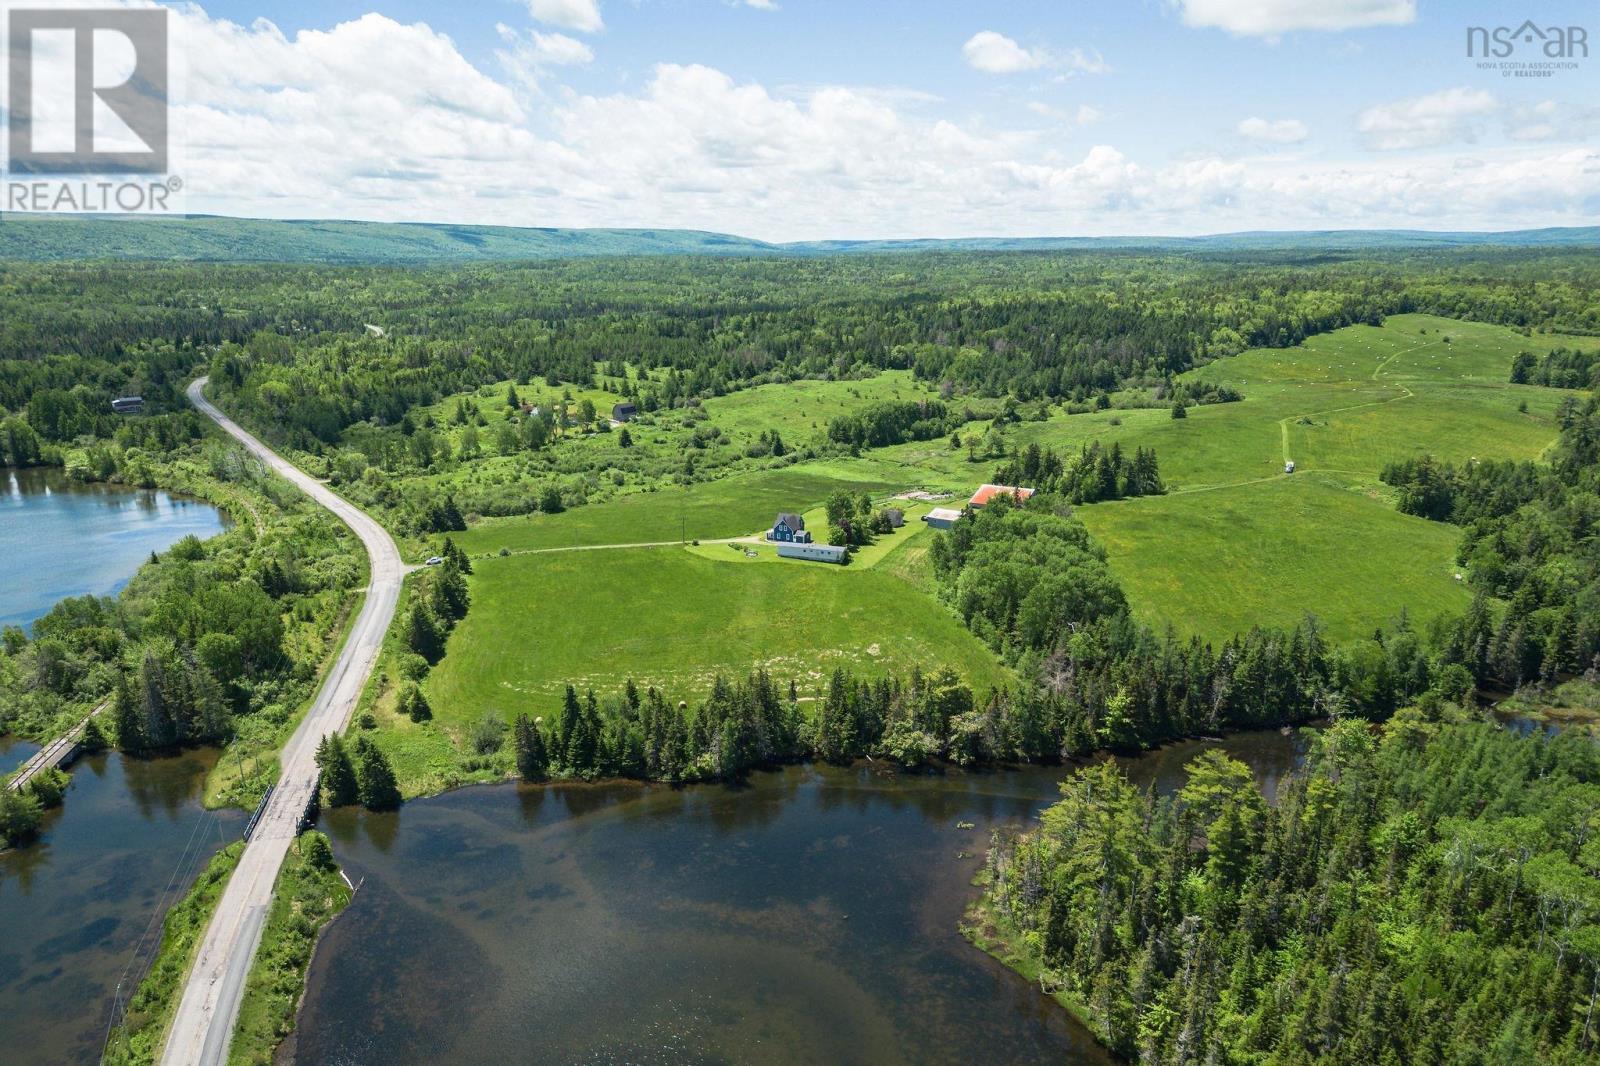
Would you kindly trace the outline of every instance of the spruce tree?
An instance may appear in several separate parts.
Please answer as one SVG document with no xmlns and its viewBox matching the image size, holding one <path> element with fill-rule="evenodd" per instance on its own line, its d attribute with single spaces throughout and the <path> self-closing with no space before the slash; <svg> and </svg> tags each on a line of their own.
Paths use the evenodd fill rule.
<svg viewBox="0 0 1600 1066">
<path fill-rule="evenodd" d="M 322 772 L 322 786 L 327 805 L 331 807 L 347 806 L 362 799 L 354 765 L 341 737 L 337 734 L 329 734 L 322 739 L 316 755 L 316 762 Z"/>
<path fill-rule="evenodd" d="M 127 673 L 119 674 L 112 702 L 112 725 L 116 743 L 120 749 L 130 752 L 143 751 L 148 746 L 143 734 L 141 709 L 132 681 Z"/>
<path fill-rule="evenodd" d="M 548 771 L 548 755 L 540 727 L 524 714 L 518 716 L 513 727 L 513 742 L 518 773 L 525 782 L 543 781 Z"/>
<path fill-rule="evenodd" d="M 357 739 L 355 753 L 356 774 L 360 801 L 367 809 L 374 811 L 396 810 L 401 804 L 402 799 L 393 770 L 387 759 L 378 746 L 364 736 Z"/>
</svg>

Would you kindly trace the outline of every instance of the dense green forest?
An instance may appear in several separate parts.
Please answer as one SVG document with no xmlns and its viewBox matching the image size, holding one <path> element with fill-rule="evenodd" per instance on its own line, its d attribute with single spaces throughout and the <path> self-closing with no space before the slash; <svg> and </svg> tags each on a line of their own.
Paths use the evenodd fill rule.
<svg viewBox="0 0 1600 1066">
<path fill-rule="evenodd" d="M 1345 721 L 1312 738 L 1308 760 L 1267 802 L 1244 765 L 1214 752 L 1193 761 L 1175 802 L 1139 791 L 1109 761 L 1078 771 L 1062 783 L 1063 799 L 1021 840 L 997 842 L 988 859 L 986 899 L 971 917 L 973 937 L 1037 976 L 1042 987 L 1061 994 L 1104 1042 L 1144 1063 L 1574 1063 L 1595 1061 L 1600 988 L 1600 838 L 1595 837 L 1600 751 L 1587 737 L 1521 739 L 1486 725 L 1441 723 L 1409 711 L 1375 735 L 1363 722 Z"/>
</svg>

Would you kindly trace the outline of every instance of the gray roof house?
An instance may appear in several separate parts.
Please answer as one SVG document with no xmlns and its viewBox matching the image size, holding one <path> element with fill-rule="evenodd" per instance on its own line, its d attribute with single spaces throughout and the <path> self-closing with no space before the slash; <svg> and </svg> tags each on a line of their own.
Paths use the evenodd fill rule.
<svg viewBox="0 0 1600 1066">
<path fill-rule="evenodd" d="M 806 529 L 804 519 L 800 514 L 784 511 L 777 516 L 767 536 L 768 540 L 781 543 L 810 543 L 812 538 Z"/>
</svg>

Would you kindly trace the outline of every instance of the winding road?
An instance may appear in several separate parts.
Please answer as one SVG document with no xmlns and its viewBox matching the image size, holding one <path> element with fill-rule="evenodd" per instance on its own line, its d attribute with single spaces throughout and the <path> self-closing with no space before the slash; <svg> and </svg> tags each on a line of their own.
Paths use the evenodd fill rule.
<svg viewBox="0 0 1600 1066">
<path fill-rule="evenodd" d="M 317 785 L 316 749 L 324 735 L 341 730 L 347 723 L 372 670 L 396 606 L 406 568 L 391 537 L 374 519 L 283 459 L 217 409 L 201 394 L 207 379 L 202 376 L 187 388 L 190 401 L 265 463 L 347 524 L 365 544 L 371 570 L 365 601 L 344 646 L 304 718 L 282 751 L 280 779 L 210 920 L 163 1050 L 162 1063 L 172 1066 L 225 1063 L 247 975 L 259 945 L 277 876 Z"/>
</svg>

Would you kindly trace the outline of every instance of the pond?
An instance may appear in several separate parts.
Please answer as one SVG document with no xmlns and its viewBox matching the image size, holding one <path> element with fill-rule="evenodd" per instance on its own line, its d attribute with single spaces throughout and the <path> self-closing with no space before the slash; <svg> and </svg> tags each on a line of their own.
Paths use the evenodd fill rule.
<svg viewBox="0 0 1600 1066">
<path fill-rule="evenodd" d="M 41 748 L 39 744 L 11 735 L 0 734 L 0 777 L 5 777 L 19 768 Z"/>
<path fill-rule="evenodd" d="M 473 788 L 410 804 L 393 816 L 339 810 L 323 818 L 347 873 L 361 885 L 352 905 L 328 931 L 315 957 L 292 1058 L 299 1063 L 470 1063 L 507 1060 L 611 1063 L 1107 1063 L 1112 1061 L 1066 1013 L 1025 981 L 965 942 L 957 929 L 993 827 L 1024 823 L 1057 797 L 1061 767 L 913 776 L 863 764 L 852 768 L 800 766 L 755 775 L 745 787 L 582 786 Z M 1167 792 L 1182 785 L 1182 764 L 1207 747 L 1218 746 L 1251 763 L 1264 787 L 1273 788 L 1303 752 L 1304 739 L 1269 731 L 1216 742 L 1185 742 L 1124 762 L 1134 780 Z"/>
<path fill-rule="evenodd" d="M 202 751 L 156 759 L 136 759 L 115 754 L 85 758 L 75 765 L 65 806 L 47 813 L 40 841 L 26 848 L 0 853 L 0 1013 L 6 1037 L 0 1060 L 31 1065 L 98 1062 L 120 978 L 131 989 L 149 961 L 166 909 L 186 892 L 194 877 L 221 845 L 242 832 L 243 816 L 235 811 L 206 813 L 201 804 L 202 782 L 217 753 Z"/>
<path fill-rule="evenodd" d="M 204 502 L 155 491 L 75 482 L 53 467 L 0 468 L 0 558 L 5 560 L 6 581 L 0 585 L 0 625 L 29 625 L 65 597 L 89 594 L 110 595 L 120 590 L 152 552 L 162 551 L 189 534 L 207 538 L 225 529 L 226 519 L 216 508 Z"/>
</svg>

